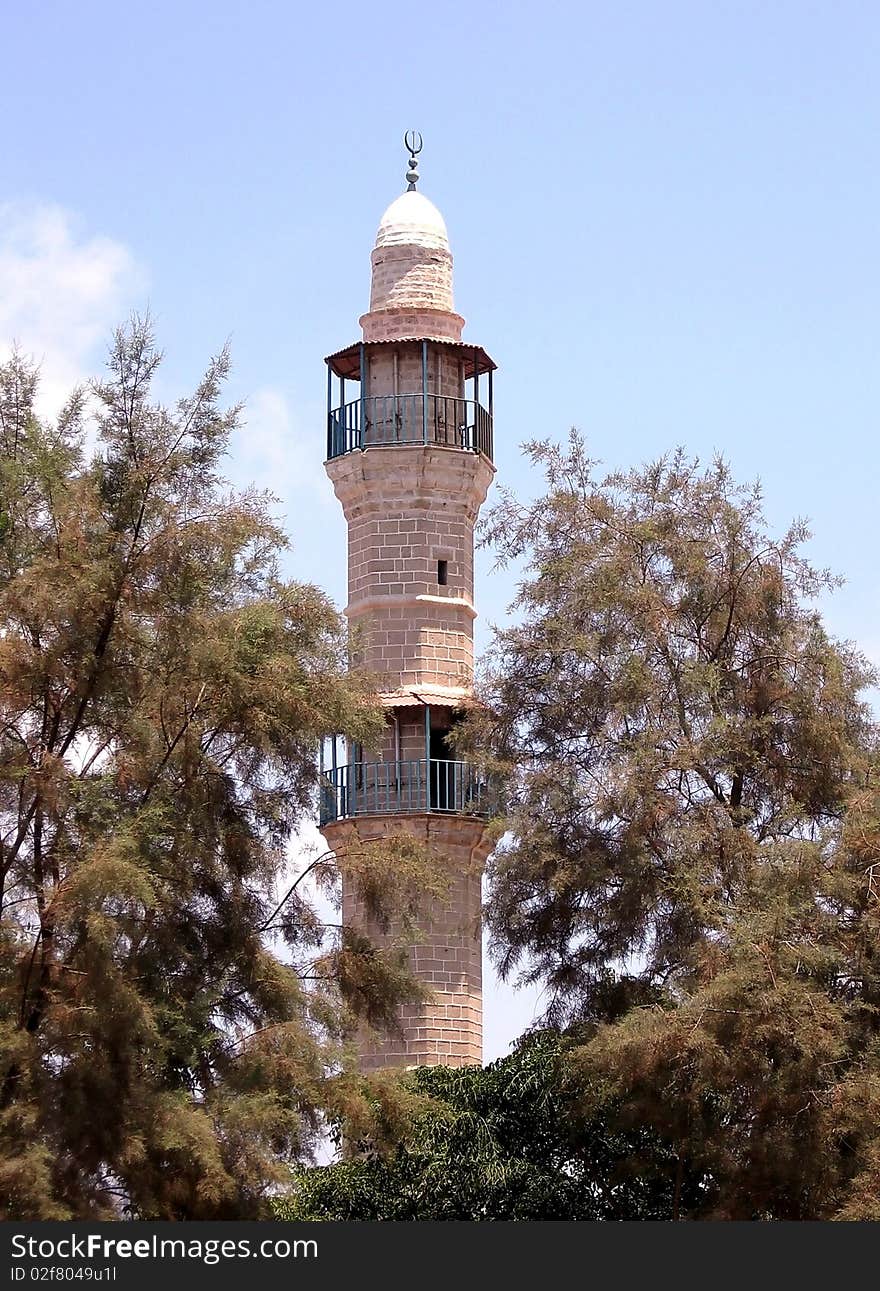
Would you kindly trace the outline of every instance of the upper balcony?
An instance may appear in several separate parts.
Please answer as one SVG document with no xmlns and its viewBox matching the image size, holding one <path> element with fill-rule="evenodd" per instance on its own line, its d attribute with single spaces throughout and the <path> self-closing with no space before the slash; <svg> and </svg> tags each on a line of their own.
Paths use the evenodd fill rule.
<svg viewBox="0 0 880 1291">
<path fill-rule="evenodd" d="M 433 759 L 349 764 L 322 771 L 320 781 L 320 826 L 359 816 L 429 814 L 464 815 L 487 819 L 500 811 L 500 799 L 497 785 L 465 761 Z"/>
<path fill-rule="evenodd" d="M 481 347 L 437 339 L 412 338 L 395 342 L 360 342 L 327 357 L 327 460 L 372 447 L 437 445 L 481 455 L 493 462 L 493 376 L 496 364 Z M 352 398 L 351 382 L 358 382 L 358 397 Z M 487 404 L 481 400 L 485 388 Z"/>
<path fill-rule="evenodd" d="M 356 399 L 328 411 L 327 442 L 327 460 L 364 448 L 408 444 L 438 445 L 479 453 L 493 461 L 493 438 L 492 415 L 477 400 L 430 394 L 381 395 Z"/>
</svg>

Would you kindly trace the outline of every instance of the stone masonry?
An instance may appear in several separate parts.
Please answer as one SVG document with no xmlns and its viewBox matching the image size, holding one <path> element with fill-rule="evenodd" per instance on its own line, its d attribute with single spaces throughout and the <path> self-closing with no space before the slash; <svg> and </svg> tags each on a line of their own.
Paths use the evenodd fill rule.
<svg viewBox="0 0 880 1291">
<path fill-rule="evenodd" d="M 482 993 L 481 876 L 489 848 L 482 822 L 426 814 L 403 817 L 364 817 L 333 826 L 333 847 L 344 847 L 346 838 L 355 831 L 362 841 L 379 840 L 387 833 L 404 830 L 443 852 L 452 874 L 447 903 L 424 921 L 420 937 L 411 950 L 411 966 L 419 980 L 429 988 L 433 997 L 425 1004 L 405 1005 L 399 1012 L 400 1034 L 362 1040 L 361 1067 L 368 1071 L 390 1066 L 445 1065 L 457 1066 L 482 1063 Z M 381 943 L 382 935 L 370 922 L 355 895 L 344 890 L 342 917 L 347 925 L 357 927 Z"/>
<path fill-rule="evenodd" d="M 378 674 L 387 674 L 391 683 L 381 688 L 388 690 L 411 686 L 448 687 L 470 694 L 473 678 L 474 525 L 492 477 L 492 467 L 477 455 L 443 447 L 404 446 L 379 447 L 334 459 L 327 467 L 348 522 L 348 617 L 353 624 L 369 621 L 364 663 Z M 439 586 L 436 573 L 441 559 L 447 563 L 447 583 Z"/>
</svg>

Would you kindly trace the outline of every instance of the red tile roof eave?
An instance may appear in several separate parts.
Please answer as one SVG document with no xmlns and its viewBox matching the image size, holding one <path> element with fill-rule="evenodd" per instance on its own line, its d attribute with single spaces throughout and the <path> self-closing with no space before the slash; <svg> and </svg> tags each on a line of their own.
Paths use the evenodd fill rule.
<svg viewBox="0 0 880 1291">
<path fill-rule="evenodd" d="M 360 380 L 360 342 L 356 342 L 326 357 L 325 361 L 330 367 L 334 374 L 342 378 Z M 482 347 L 460 342 L 429 338 L 431 344 L 459 351 L 466 360 L 471 359 L 469 370 L 466 364 L 465 378 L 470 379 L 473 375 L 473 354 L 479 355 L 479 374 L 497 370 L 497 365 Z M 413 336 L 377 341 L 363 342 L 365 350 L 423 340 L 423 337 Z M 343 365 L 341 360 L 351 360 L 348 364 Z"/>
<path fill-rule="evenodd" d="M 431 706 L 455 708 L 477 707 L 479 703 L 473 694 L 453 695 L 433 691 L 428 687 L 390 692 L 383 692 L 380 696 L 383 706 L 390 709 L 419 706 Z"/>
</svg>

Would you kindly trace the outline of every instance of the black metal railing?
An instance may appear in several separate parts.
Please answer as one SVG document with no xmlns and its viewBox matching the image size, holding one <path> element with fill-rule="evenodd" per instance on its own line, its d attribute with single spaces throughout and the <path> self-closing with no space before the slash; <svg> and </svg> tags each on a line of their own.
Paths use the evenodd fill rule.
<svg viewBox="0 0 880 1291">
<path fill-rule="evenodd" d="M 428 812 L 467 814 L 487 818 L 499 810 L 497 791 L 490 780 L 480 775 L 472 765 L 461 761 L 431 759 L 394 762 L 358 763 L 341 766 L 323 774 L 320 786 L 320 825 L 338 820 L 362 815 L 423 813 Z"/>
<path fill-rule="evenodd" d="M 492 417 L 478 401 L 442 395 L 417 393 L 402 395 L 377 395 L 351 401 L 328 413 L 327 455 L 329 459 L 363 448 L 402 444 L 437 444 L 484 454 L 491 462 L 493 455 Z"/>
</svg>

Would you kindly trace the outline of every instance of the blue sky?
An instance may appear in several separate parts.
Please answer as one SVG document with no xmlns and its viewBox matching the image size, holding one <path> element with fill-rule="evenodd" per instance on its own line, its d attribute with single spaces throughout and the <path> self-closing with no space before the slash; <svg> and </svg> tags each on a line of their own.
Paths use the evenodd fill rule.
<svg viewBox="0 0 880 1291">
<path fill-rule="evenodd" d="M 208 354 L 230 336 L 236 368 L 229 396 L 248 400 L 248 427 L 235 443 L 229 474 L 276 489 L 295 543 L 288 568 L 344 599 L 344 527 L 321 469 L 325 355 L 355 339 L 368 300 L 370 247 L 382 209 L 404 188 L 403 130 L 414 125 L 424 134 L 421 187 L 445 214 L 456 259 L 456 304 L 469 322 L 465 333 L 497 359 L 495 438 L 499 479 L 526 493 L 535 489 L 517 448 L 527 437 L 561 437 L 576 424 L 609 468 L 640 462 L 681 444 L 703 458 L 721 450 L 741 478 L 761 477 L 772 524 L 807 515 L 815 531 L 810 554 L 848 577 L 827 608 L 832 629 L 880 659 L 877 562 L 880 255 L 880 5 L 848 1 L 572 3 L 318 4 L 154 2 L 148 6 L 44 2 L 6 8 L 0 103 L 5 121 L 0 209 L 0 345 L 14 338 L 44 362 L 47 403 L 98 365 L 111 325 L 149 303 L 168 356 L 162 382 L 169 398 L 193 383 Z M 487 1003 L 487 1055 L 501 1052 L 532 1015 L 533 999 L 491 986 Z M 482 631 L 502 618 L 510 584 L 489 576 L 485 555 L 478 594 Z"/>
</svg>

